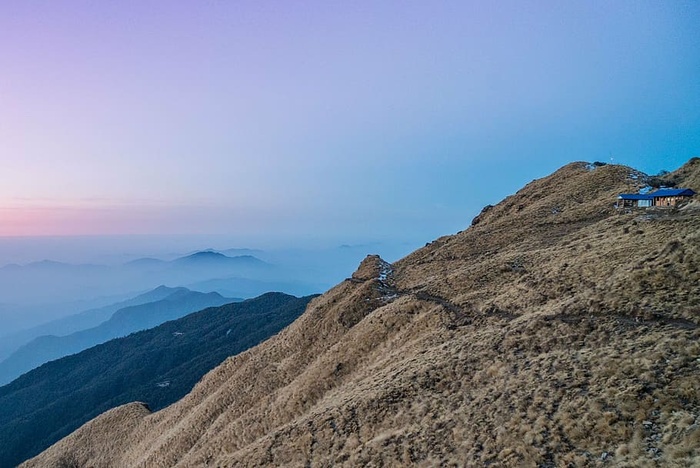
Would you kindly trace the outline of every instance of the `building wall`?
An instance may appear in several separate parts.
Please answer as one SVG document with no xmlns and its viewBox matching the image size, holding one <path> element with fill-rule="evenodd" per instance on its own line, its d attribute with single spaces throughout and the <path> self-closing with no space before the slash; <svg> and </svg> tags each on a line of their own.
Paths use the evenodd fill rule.
<svg viewBox="0 0 700 468">
<path fill-rule="evenodd" d="M 690 199 L 690 197 L 674 196 L 672 197 L 659 197 L 654 199 L 654 206 L 675 206 L 681 201 Z"/>
</svg>

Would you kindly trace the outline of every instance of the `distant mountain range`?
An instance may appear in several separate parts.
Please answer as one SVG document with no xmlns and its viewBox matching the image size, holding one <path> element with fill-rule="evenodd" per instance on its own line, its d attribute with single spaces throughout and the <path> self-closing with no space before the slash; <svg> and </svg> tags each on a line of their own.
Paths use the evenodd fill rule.
<svg viewBox="0 0 700 468">
<path fill-rule="evenodd" d="M 105 296 L 96 296 L 90 295 L 83 298 L 64 301 L 34 302 L 22 304 L 6 302 L 0 303 L 0 349 L 0 356 L 3 352 L 3 343 L 7 337 L 70 315 L 74 315 L 78 312 L 101 308 L 128 299 L 146 290 L 140 289 L 128 293 L 112 294 Z M 28 289 L 40 290 L 43 286 L 39 284 L 24 285 Z M 3 300 L 9 299 L 5 296 Z"/>
<path fill-rule="evenodd" d="M 131 261 L 125 264 L 126 267 L 144 267 L 168 270 L 172 270 L 173 268 L 184 267 L 206 268 L 210 272 L 218 269 L 229 271 L 234 268 L 240 271 L 249 268 L 256 272 L 267 267 L 273 266 L 251 255 L 242 255 L 231 257 L 215 251 L 201 251 L 182 257 L 170 261 L 160 260 L 152 258 L 144 258 Z"/>
<path fill-rule="evenodd" d="M 0 296 L 4 302 L 25 305 L 43 303 L 49 304 L 103 296 L 126 294 L 151 289 L 163 284 L 180 286 L 218 278 L 235 276 L 262 281 L 277 280 L 280 275 L 277 267 L 250 255 L 230 257 L 220 253 L 203 251 L 168 261 L 144 258 L 120 265 L 111 265 L 71 264 L 49 261 L 35 262 L 23 266 L 9 265 L 0 268 Z"/>
<path fill-rule="evenodd" d="M 6 358 L 20 347 L 35 338 L 46 335 L 63 336 L 82 330 L 95 327 L 110 318 L 117 310 L 127 307 L 161 300 L 173 293 L 175 289 L 164 286 L 160 286 L 152 290 L 132 298 L 101 307 L 94 308 L 51 321 L 47 323 L 7 335 L 0 338 L 0 362 Z"/>
<path fill-rule="evenodd" d="M 22 374 L 46 362 L 76 353 L 114 338 L 121 337 L 140 330 L 144 330 L 204 308 L 241 300 L 224 298 L 218 293 L 204 293 L 192 291 L 186 288 L 173 288 L 160 287 L 155 290 L 126 302 L 134 304 L 116 310 L 109 319 L 95 327 L 81 330 L 65 336 L 48 335 L 35 338 L 18 349 L 0 363 L 0 385 L 8 383 Z M 118 305 L 93 311 L 86 314 L 88 320 L 98 320 Z M 64 329 L 69 325 L 76 325 L 81 322 L 78 317 L 73 317 L 74 321 L 58 322 Z M 154 299 L 156 301 L 144 303 L 139 301 Z"/>
<path fill-rule="evenodd" d="M 165 407 L 185 395 L 204 374 L 230 356 L 242 352 L 281 330 L 301 314 L 312 297 L 299 298 L 279 293 L 270 293 L 251 300 L 203 310 L 163 324 L 155 328 L 110 341 L 73 355 L 43 365 L 0 389 L 0 467 L 14 466 L 23 460 L 36 454 L 101 412 L 130 401 L 139 400 L 155 410 Z"/>
<path fill-rule="evenodd" d="M 202 291 L 214 291 L 226 296 L 238 296 L 246 298 L 258 296 L 266 292 L 283 292 L 294 295 L 302 295 L 307 294 L 311 291 L 322 291 L 326 289 L 327 285 L 320 282 L 314 283 L 310 282 L 289 280 L 264 281 L 235 276 L 233 277 L 212 279 L 189 284 L 185 285 L 189 288 Z"/>
<path fill-rule="evenodd" d="M 163 284 L 170 286 L 182 286 L 203 292 L 218 292 L 224 296 L 250 298 L 268 291 L 279 291 L 300 296 L 323 292 L 339 281 L 370 251 L 381 251 L 389 258 L 398 258 L 411 250 L 407 244 L 394 245 L 375 243 L 322 248 L 294 248 L 266 250 L 246 249 L 200 250 L 177 256 L 169 255 L 166 259 L 143 257 L 116 265 L 74 264 L 51 261 L 35 262 L 23 265 L 6 265 L 0 268 L 0 357 L 7 356 L 7 348 L 16 348 L 14 342 L 4 348 L 3 343 L 8 335 L 82 311 L 103 307 L 129 298 Z"/>
</svg>

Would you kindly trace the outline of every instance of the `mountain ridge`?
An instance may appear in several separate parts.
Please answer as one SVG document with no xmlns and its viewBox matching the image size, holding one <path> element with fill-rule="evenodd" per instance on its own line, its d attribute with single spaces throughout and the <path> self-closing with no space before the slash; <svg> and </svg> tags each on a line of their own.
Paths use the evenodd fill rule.
<svg viewBox="0 0 700 468">
<path fill-rule="evenodd" d="M 182 286 L 227 276 L 236 275 L 259 280 L 274 280 L 280 274 L 278 266 L 267 263 L 250 255 L 232 257 L 208 252 L 200 252 L 187 256 L 179 257 L 173 260 L 161 260 L 144 258 L 121 264 L 109 265 L 74 264 L 49 261 L 37 262 L 8 269 L 0 269 L 0 292 L 5 302 L 30 305 L 47 304 L 55 304 L 89 298 L 131 294 L 135 291 L 151 289 L 163 284 Z"/>
<path fill-rule="evenodd" d="M 37 453 L 100 413 L 135 399 L 146 402 L 149 408 L 157 410 L 175 401 L 190 390 L 203 374 L 231 355 L 246 349 L 277 332 L 300 315 L 311 297 L 298 298 L 280 293 L 269 293 L 254 299 L 202 310 L 151 329 L 107 342 L 73 355 L 53 361 L 31 371 L 0 389 L 0 466 L 12 466 Z"/>
<path fill-rule="evenodd" d="M 141 293 L 131 298 L 100 307 L 91 308 L 36 326 L 3 336 L 0 345 L 0 363 L 20 347 L 35 338 L 46 335 L 63 336 L 97 326 L 110 318 L 120 308 L 159 300 L 173 292 L 175 289 L 162 285 L 152 290 Z"/>
<path fill-rule="evenodd" d="M 207 307 L 223 305 L 228 302 L 236 302 L 233 298 L 225 298 L 217 293 L 203 293 L 179 287 L 175 288 L 157 289 L 147 294 L 146 298 L 165 296 L 156 301 L 127 306 L 117 310 L 105 321 L 94 327 L 82 330 L 63 336 L 47 335 L 38 337 L 23 345 L 0 363 L 0 385 L 7 384 L 24 373 L 46 362 L 76 353 L 114 338 L 124 336 L 137 331 L 147 329 Z"/>
<path fill-rule="evenodd" d="M 138 403 L 122 406 L 90 422 L 23 466 L 48 466 L 65 457 L 100 466 L 230 466 L 323 464 L 328 465 L 403 465 L 598 466 L 602 464 L 688 466 L 700 460 L 700 398 L 695 390 L 700 382 L 700 290 L 687 286 L 700 283 L 700 213 L 690 203 L 686 207 L 627 211 L 613 208 L 617 195 L 644 188 L 646 176 L 629 167 L 576 162 L 535 181 L 480 214 L 468 229 L 436 240 L 391 265 L 370 255 L 352 276 L 311 302 L 302 316 L 275 337 L 226 361 L 206 375 L 183 400 L 152 414 Z M 670 175 L 697 191 L 700 162 L 694 159 Z M 114 443 L 114 428 L 120 429 L 119 443 Z"/>
</svg>

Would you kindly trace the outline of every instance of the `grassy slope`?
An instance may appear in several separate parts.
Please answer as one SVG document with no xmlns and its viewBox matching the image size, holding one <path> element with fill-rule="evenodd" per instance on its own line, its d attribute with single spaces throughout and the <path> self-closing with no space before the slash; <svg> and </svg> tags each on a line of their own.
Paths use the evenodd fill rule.
<svg viewBox="0 0 700 468">
<path fill-rule="evenodd" d="M 393 265 L 392 272 L 378 258 L 368 257 L 353 277 L 315 300 L 298 320 L 273 339 L 228 360 L 207 375 L 183 400 L 152 415 L 137 404 L 123 406 L 95 419 L 26 465 L 47 466 L 63 459 L 102 466 L 227 466 L 327 464 L 422 465 L 575 466 L 693 466 L 700 462 L 700 330 L 700 213 L 697 209 L 618 212 L 612 208 L 616 195 L 642 186 L 638 173 L 622 166 L 606 166 L 589 171 L 583 163 L 573 163 L 547 178 L 535 181 L 487 212 L 468 230 L 438 240 Z M 682 184 L 698 191 L 699 160 L 677 172 Z"/>
</svg>

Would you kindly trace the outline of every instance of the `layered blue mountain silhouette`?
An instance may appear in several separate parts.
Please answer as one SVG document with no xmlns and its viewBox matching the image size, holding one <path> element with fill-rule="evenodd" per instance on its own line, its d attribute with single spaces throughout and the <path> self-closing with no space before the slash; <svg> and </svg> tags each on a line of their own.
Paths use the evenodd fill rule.
<svg viewBox="0 0 700 468">
<path fill-rule="evenodd" d="M 231 302 L 240 301 L 240 299 L 226 298 L 217 293 L 202 293 L 183 288 L 170 288 L 160 287 L 144 296 L 148 298 L 164 297 L 155 301 L 127 306 L 119 309 L 107 320 L 95 327 L 75 332 L 65 336 L 48 335 L 35 338 L 21 347 L 0 363 L 0 385 L 8 383 L 24 373 L 46 362 L 76 353 L 114 338 L 125 336 L 137 331 L 151 328 L 165 322 L 211 306 L 219 306 Z M 105 311 L 98 311 L 91 315 L 93 319 Z"/>
</svg>

